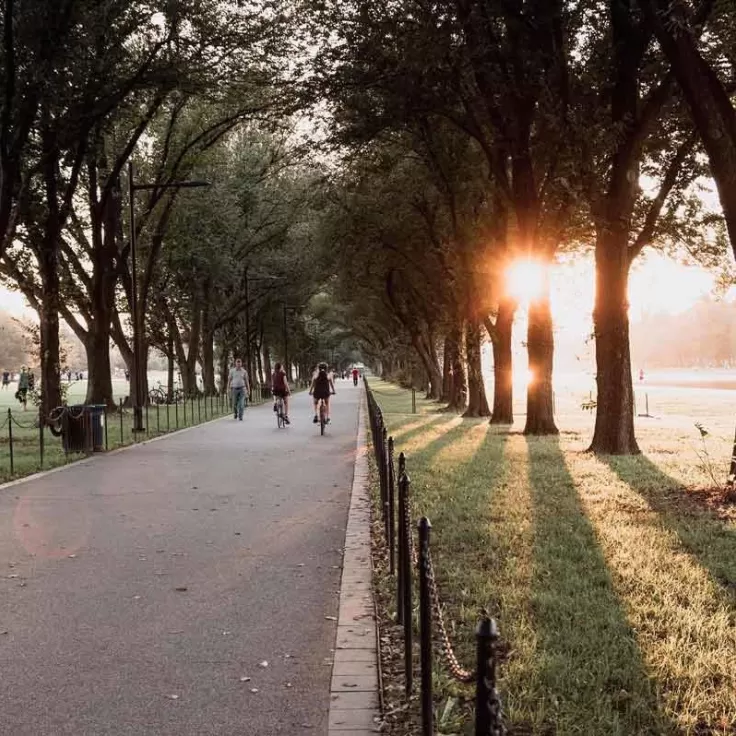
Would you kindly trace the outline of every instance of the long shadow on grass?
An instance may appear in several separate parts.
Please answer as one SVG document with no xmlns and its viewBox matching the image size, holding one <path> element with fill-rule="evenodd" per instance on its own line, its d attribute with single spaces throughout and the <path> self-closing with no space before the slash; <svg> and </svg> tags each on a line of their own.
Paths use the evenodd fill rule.
<svg viewBox="0 0 736 736">
<path fill-rule="evenodd" d="M 671 733 L 674 727 L 668 727 L 659 711 L 634 635 L 612 584 L 612 580 L 593 528 L 586 516 L 557 439 L 528 439 L 529 465 L 534 529 L 534 565 L 531 599 L 538 637 L 538 670 L 539 688 L 545 695 L 544 711 L 555 724 L 557 733 L 579 733 L 594 736 Z"/>
<path fill-rule="evenodd" d="M 657 512 L 663 525 L 677 535 L 686 549 L 708 570 L 715 581 L 726 589 L 736 604 L 736 529 L 713 517 L 709 512 L 696 509 L 685 498 L 687 491 L 678 480 L 668 475 L 646 456 L 622 457 L 610 456 L 601 458 L 618 477 L 644 498 L 652 509 Z"/>
</svg>

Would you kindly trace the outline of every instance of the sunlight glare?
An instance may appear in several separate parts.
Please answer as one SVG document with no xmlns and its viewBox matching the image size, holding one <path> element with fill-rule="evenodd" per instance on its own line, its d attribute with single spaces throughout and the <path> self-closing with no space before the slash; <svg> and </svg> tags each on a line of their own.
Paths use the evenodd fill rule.
<svg viewBox="0 0 736 736">
<path fill-rule="evenodd" d="M 531 260 L 514 260 L 506 270 L 506 290 L 511 297 L 523 304 L 533 301 L 544 293 L 545 283 L 545 269 L 542 263 Z"/>
</svg>

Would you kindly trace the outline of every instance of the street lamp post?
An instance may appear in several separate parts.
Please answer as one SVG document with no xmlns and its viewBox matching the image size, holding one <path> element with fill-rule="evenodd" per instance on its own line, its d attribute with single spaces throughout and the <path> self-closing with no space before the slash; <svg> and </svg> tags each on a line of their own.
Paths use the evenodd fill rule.
<svg viewBox="0 0 736 736">
<path fill-rule="evenodd" d="M 129 160 L 128 165 L 129 206 L 131 262 L 131 314 L 133 325 L 133 366 L 134 386 L 133 407 L 134 417 L 133 432 L 142 432 L 146 430 L 143 424 L 143 405 L 145 398 L 142 394 L 143 385 L 142 340 L 143 321 L 139 312 L 139 301 L 137 277 L 137 258 L 134 197 L 136 191 L 168 189 L 195 188 L 209 186 L 209 182 L 203 181 L 183 181 L 154 184 L 137 184 L 134 180 L 133 162 Z"/>
</svg>

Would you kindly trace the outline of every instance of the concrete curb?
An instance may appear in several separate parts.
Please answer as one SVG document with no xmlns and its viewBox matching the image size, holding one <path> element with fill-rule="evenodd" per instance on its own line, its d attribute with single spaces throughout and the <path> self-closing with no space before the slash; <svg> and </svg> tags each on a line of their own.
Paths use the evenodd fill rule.
<svg viewBox="0 0 736 736">
<path fill-rule="evenodd" d="M 377 732 L 380 720 L 377 642 L 377 628 L 372 590 L 370 523 L 371 513 L 365 417 L 366 406 L 364 395 L 360 403 L 355 467 L 346 533 L 337 630 L 332 671 L 328 736 L 366 736 Z"/>
</svg>

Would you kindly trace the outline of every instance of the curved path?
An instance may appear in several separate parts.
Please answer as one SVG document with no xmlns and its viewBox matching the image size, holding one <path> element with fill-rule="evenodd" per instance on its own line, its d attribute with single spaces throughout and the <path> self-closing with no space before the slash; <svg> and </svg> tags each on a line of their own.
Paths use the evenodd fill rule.
<svg viewBox="0 0 736 736">
<path fill-rule="evenodd" d="M 98 457 L 38 478 L 0 488 L 0 733 L 15 736 L 206 736 L 323 734 L 327 732 L 332 654 L 335 639 L 342 554 L 355 455 L 360 389 L 339 381 L 333 420 L 324 438 L 312 423 L 308 396 L 295 396 L 290 429 L 278 431 L 270 406 L 247 409 L 244 421 L 222 420 L 105 457 Z"/>
</svg>

